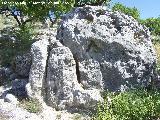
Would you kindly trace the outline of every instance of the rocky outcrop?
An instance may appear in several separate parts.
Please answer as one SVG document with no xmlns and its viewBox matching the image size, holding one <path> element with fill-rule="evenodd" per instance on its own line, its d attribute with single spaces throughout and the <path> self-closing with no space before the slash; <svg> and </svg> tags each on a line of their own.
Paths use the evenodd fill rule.
<svg viewBox="0 0 160 120">
<path fill-rule="evenodd" d="M 48 47 L 49 43 L 48 39 L 43 36 L 40 40 L 35 42 L 35 43 L 32 44 L 31 51 L 32 59 L 32 63 L 29 76 L 29 83 L 31 87 L 31 88 L 34 92 L 33 91 L 34 96 L 41 96 L 42 94 L 43 81 L 45 80 L 46 63 L 47 61 L 48 51 Z M 31 92 L 30 95 L 32 94 Z"/>
<path fill-rule="evenodd" d="M 26 86 L 26 92 L 27 90 L 29 96 L 34 98 L 38 98 L 40 101 L 44 100 L 47 104 L 58 110 L 62 110 L 64 109 L 71 110 L 76 109 L 81 107 L 84 108 L 91 109 L 96 106 L 97 101 L 102 101 L 102 97 L 101 97 L 100 93 L 102 89 L 100 82 L 95 83 L 94 87 L 89 89 L 84 89 L 79 80 L 79 68 L 77 64 L 78 62 L 75 60 L 73 55 L 69 48 L 62 45 L 59 41 L 54 38 L 56 37 L 52 37 L 48 34 L 42 34 L 38 41 L 33 44 L 31 49 L 32 59 L 32 64 L 29 77 L 29 82 Z M 96 67 L 92 65 L 93 64 L 98 64 L 93 62 L 91 65 L 91 69 L 99 69 L 98 65 Z M 85 85 L 87 86 L 91 85 L 91 81 L 90 83 Z M 92 71 L 95 72 L 97 71 Z"/>
<path fill-rule="evenodd" d="M 71 107 L 78 108 L 82 107 L 87 109 L 92 108 L 96 105 L 97 102 L 102 100 L 102 98 L 100 94 L 100 88 L 99 90 L 93 89 L 94 87 L 90 90 L 86 91 L 88 90 L 83 89 L 78 79 L 78 74 L 79 74 L 76 69 L 76 63 L 72 54 L 69 48 L 62 46 L 64 45 L 59 44 L 59 46 L 54 47 L 50 52 L 50 54 L 48 64 L 46 84 L 46 90 L 47 90 L 46 94 L 46 99 L 49 104 L 50 105 L 57 109 L 74 109 Z"/>
<path fill-rule="evenodd" d="M 57 39 L 61 41 L 62 44 L 70 49 L 77 62 L 77 65 L 79 65 L 79 80 L 85 89 L 89 89 L 93 87 L 97 87 L 115 91 L 116 90 L 121 90 L 132 87 L 138 85 L 147 85 L 151 78 L 154 66 L 156 61 L 156 57 L 154 49 L 153 49 L 150 37 L 150 32 L 146 27 L 141 25 L 135 20 L 131 17 L 119 12 L 113 12 L 106 10 L 106 11 L 101 7 L 97 7 L 85 6 L 87 7 L 76 8 L 72 11 L 64 16 L 58 30 Z"/>
<path fill-rule="evenodd" d="M 40 34 L 38 41 L 33 44 L 31 49 L 32 59 L 32 64 L 29 76 L 29 83 L 26 87 L 29 96 L 38 98 L 45 101 L 50 106 L 59 110 L 68 110 L 75 111 L 81 109 L 88 109 L 93 110 L 97 103 L 98 102 L 103 100 L 100 92 L 104 90 L 110 90 L 112 91 L 123 90 L 137 86 L 146 86 L 150 81 L 154 70 L 154 66 L 156 62 L 156 56 L 152 46 L 149 29 L 141 25 L 135 20 L 133 18 L 118 12 L 112 12 L 99 7 L 86 6 L 84 7 L 76 8 L 72 11 L 64 16 L 57 33 L 57 38 L 51 33 Z"/>
</svg>

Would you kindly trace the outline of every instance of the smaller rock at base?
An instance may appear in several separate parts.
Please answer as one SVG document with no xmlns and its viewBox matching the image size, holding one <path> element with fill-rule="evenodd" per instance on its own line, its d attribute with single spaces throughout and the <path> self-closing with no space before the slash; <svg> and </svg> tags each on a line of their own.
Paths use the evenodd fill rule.
<svg viewBox="0 0 160 120">
<path fill-rule="evenodd" d="M 5 74 L 8 78 L 13 72 L 14 71 L 10 68 L 4 68 L 5 72 Z"/>
<path fill-rule="evenodd" d="M 16 80 L 12 81 L 12 87 L 11 94 L 12 92 L 15 96 L 20 97 L 26 97 L 27 95 L 27 93 L 25 87 L 28 82 L 28 79 L 14 79 Z"/>
<path fill-rule="evenodd" d="M 4 97 L 4 101 L 12 104 L 16 104 L 14 105 L 18 104 L 18 101 L 16 97 L 15 96 L 11 94 L 7 94 L 5 98 Z"/>
</svg>

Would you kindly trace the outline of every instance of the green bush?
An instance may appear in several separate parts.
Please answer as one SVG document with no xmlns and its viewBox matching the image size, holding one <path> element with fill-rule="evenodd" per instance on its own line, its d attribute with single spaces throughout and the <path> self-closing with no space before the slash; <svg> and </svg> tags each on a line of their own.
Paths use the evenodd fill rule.
<svg viewBox="0 0 160 120">
<path fill-rule="evenodd" d="M 106 97 L 104 102 L 99 104 L 98 107 L 97 113 L 94 119 L 97 120 L 149 120 L 158 119 L 160 116 L 160 93 L 157 91 L 152 91 L 148 92 L 145 90 L 130 90 L 132 91 L 128 91 L 120 93 L 109 93 L 105 95 L 108 97 Z"/>
<path fill-rule="evenodd" d="M 74 4 L 75 7 L 78 6 L 90 5 L 94 5 L 95 6 L 105 4 L 107 6 L 110 4 L 111 0 L 75 0 L 75 6 Z"/>
<path fill-rule="evenodd" d="M 160 17 L 156 18 L 150 18 L 143 20 L 140 21 L 140 23 L 148 27 L 151 31 L 152 35 L 156 35 L 159 36 L 160 34 Z"/>
<path fill-rule="evenodd" d="M 133 7 L 133 8 L 128 7 L 120 3 L 118 3 L 114 4 L 114 6 L 112 8 L 113 11 L 119 11 L 123 13 L 133 17 L 134 18 L 138 20 L 140 17 L 140 13 L 137 8 Z"/>
<path fill-rule="evenodd" d="M 33 29 L 29 27 L 22 27 L 24 28 L 20 28 L 11 30 L 13 28 L 8 28 L 1 31 L 1 33 L 3 37 L 1 38 L 0 39 L 0 52 L 1 56 L 0 61 L 2 66 L 4 66 L 8 64 L 10 64 L 14 57 L 15 56 L 19 54 L 22 54 L 26 52 L 30 49 L 31 44 L 33 43 L 33 39 L 32 38 L 34 34 L 33 31 Z"/>
</svg>

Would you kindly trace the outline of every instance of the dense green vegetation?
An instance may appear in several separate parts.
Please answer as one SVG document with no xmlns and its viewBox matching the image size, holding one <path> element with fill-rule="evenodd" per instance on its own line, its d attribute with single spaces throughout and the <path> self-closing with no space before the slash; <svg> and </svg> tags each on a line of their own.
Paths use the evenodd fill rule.
<svg viewBox="0 0 160 120">
<path fill-rule="evenodd" d="M 160 119 L 160 95 L 159 91 L 148 91 L 141 89 L 137 90 L 132 90 L 124 92 L 118 93 L 109 93 L 105 95 L 105 100 L 104 102 L 99 104 L 98 107 L 97 113 L 94 119 L 97 120 L 154 120 L 152 119 L 157 120 L 159 117 Z"/>
<path fill-rule="evenodd" d="M 131 8 L 119 3 L 116 3 L 112 8 L 113 11 L 119 11 L 124 13 L 128 15 L 133 17 L 134 18 L 138 20 L 140 17 L 140 13 L 137 8 L 133 7 L 134 8 Z"/>
<path fill-rule="evenodd" d="M 43 20 L 46 15 L 47 17 L 49 10 L 53 10 L 55 15 L 58 17 L 59 15 L 64 13 L 68 11 L 72 8 L 74 4 L 74 0 L 63 0 L 65 1 L 59 0 L 53 0 L 49 1 L 43 0 L 22 0 L 18 1 L 12 0 L 7 0 L 7 3 L 6 0 L 0 0 L 0 7 L 2 12 L 5 12 L 7 9 L 10 13 L 10 15 L 14 16 L 14 17 L 19 25 L 20 26 L 24 26 L 27 22 L 34 21 Z M 18 12 L 19 16 L 16 15 L 12 12 L 15 8 Z M 58 1 L 58 5 L 57 3 Z"/>
<path fill-rule="evenodd" d="M 28 26 L 26 26 L 26 27 L 14 29 L 15 28 L 6 28 L 2 30 L 1 31 L 2 36 L 3 36 L 0 41 L 0 52 L 1 56 L 0 61 L 1 61 L 1 65 L 3 65 L 3 66 L 11 64 L 11 62 L 16 55 L 18 55 L 23 54 L 29 50 L 31 45 L 34 41 L 32 37 L 33 37 L 34 34 L 33 29 Z M 8 35 L 8 37 L 4 36 L 7 35 Z"/>
<path fill-rule="evenodd" d="M 87 4 L 87 5 L 91 5 L 95 6 L 100 5 L 107 5 L 112 1 L 110 0 L 75 0 L 75 4 L 74 5 L 75 7 L 79 6 L 83 6 Z"/>
<path fill-rule="evenodd" d="M 154 35 L 158 35 L 159 37 L 160 33 L 160 18 L 159 17 L 157 18 L 150 18 L 143 20 L 141 20 L 141 23 L 145 25 L 150 29 L 151 29 L 152 34 Z"/>
</svg>

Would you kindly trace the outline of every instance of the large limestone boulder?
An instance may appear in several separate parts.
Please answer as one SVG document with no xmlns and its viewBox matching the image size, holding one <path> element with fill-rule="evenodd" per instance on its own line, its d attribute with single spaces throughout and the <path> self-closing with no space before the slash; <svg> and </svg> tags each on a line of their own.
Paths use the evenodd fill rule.
<svg viewBox="0 0 160 120">
<path fill-rule="evenodd" d="M 56 41 L 56 37 L 49 37 L 48 33 L 43 35 L 41 35 L 40 39 L 32 45 L 31 51 L 32 57 L 32 63 L 30 72 L 29 77 L 29 82 L 26 86 L 26 90 L 28 94 L 29 97 L 35 98 L 39 99 L 40 102 L 44 101 L 50 106 L 58 110 L 63 110 L 65 109 L 73 111 L 79 108 L 91 109 L 95 107 L 97 102 L 101 101 L 103 100 L 100 93 L 102 89 L 101 85 L 102 83 L 93 80 L 93 84 L 90 88 L 90 89 L 87 88 L 92 83 L 86 84 L 86 89 L 82 86 L 79 80 L 79 68 L 75 59 L 72 53 L 69 48 L 64 46 L 57 40 Z M 98 70 L 96 74 L 96 69 L 100 69 L 99 64 L 95 62 L 90 61 L 91 64 L 90 67 L 96 75 L 103 76 L 98 72 Z"/>
<path fill-rule="evenodd" d="M 57 37 L 49 33 L 40 35 L 38 41 L 33 44 L 31 49 L 32 61 L 29 77 L 29 83 L 26 87 L 29 96 L 38 98 L 46 102 L 50 106 L 58 110 L 68 110 L 74 112 L 81 109 L 92 110 L 96 106 L 97 102 L 102 101 L 101 91 L 106 90 L 113 90 L 111 91 L 122 90 L 139 85 L 147 85 L 150 81 L 154 70 L 154 66 L 156 62 L 156 55 L 151 42 L 149 29 L 141 25 L 135 20 L 133 18 L 118 12 L 113 12 L 105 10 L 101 7 L 96 7 L 86 6 L 84 7 L 76 8 L 72 11 L 64 16 L 57 32 Z"/>
<path fill-rule="evenodd" d="M 94 89 L 94 83 L 92 89 L 88 90 L 82 88 L 81 84 L 79 82 L 77 73 L 76 68 L 76 63 L 72 54 L 69 48 L 62 45 L 58 42 L 54 44 L 56 44 L 59 43 L 59 46 L 53 48 L 50 52 L 48 63 L 47 75 L 46 84 L 46 97 L 45 97 L 49 105 L 59 110 L 66 109 L 72 110 L 78 108 L 83 108 L 90 109 L 97 105 L 95 104 L 103 99 L 102 98 L 100 94 L 100 90 L 102 89 Z M 98 82 L 97 85 L 98 86 L 99 86 Z"/>
<path fill-rule="evenodd" d="M 48 59 L 51 49 L 52 44 L 50 43 L 53 43 L 58 40 L 55 39 L 55 34 L 56 32 L 52 30 L 46 29 L 43 30 L 39 31 L 38 34 L 35 39 L 36 42 L 33 43 L 31 47 L 31 57 L 32 63 L 31 68 L 29 74 L 29 82 L 26 86 L 26 90 L 29 97 L 33 97 L 38 99 L 42 99 L 45 94 L 46 85 L 45 87 L 47 74 Z"/>
<path fill-rule="evenodd" d="M 70 49 L 74 57 L 76 63 L 77 71 L 77 79 L 82 85 L 85 89 L 98 88 L 102 88 L 112 90 L 121 90 L 138 85 L 147 85 L 150 81 L 156 60 L 156 56 L 151 42 L 149 30 L 144 26 L 140 25 L 136 20 L 131 17 L 119 12 L 112 12 L 108 10 L 105 10 L 101 7 L 84 6 L 84 7 L 76 8 L 72 11 L 64 16 L 60 25 L 58 29 L 57 38 L 62 44 Z"/>
<path fill-rule="evenodd" d="M 32 94 L 31 91 L 28 94 L 31 96 L 37 97 L 41 97 L 43 88 L 43 83 L 46 77 L 45 72 L 46 72 L 46 68 L 48 52 L 48 47 L 49 43 L 48 38 L 45 37 L 47 36 L 41 36 L 41 38 L 39 40 L 32 44 L 31 48 L 32 62 L 32 63 L 29 75 L 29 81 L 28 85 L 29 84 L 27 88 L 28 88 L 27 90 L 28 92 L 30 87 L 31 88 L 33 92 Z"/>
</svg>

